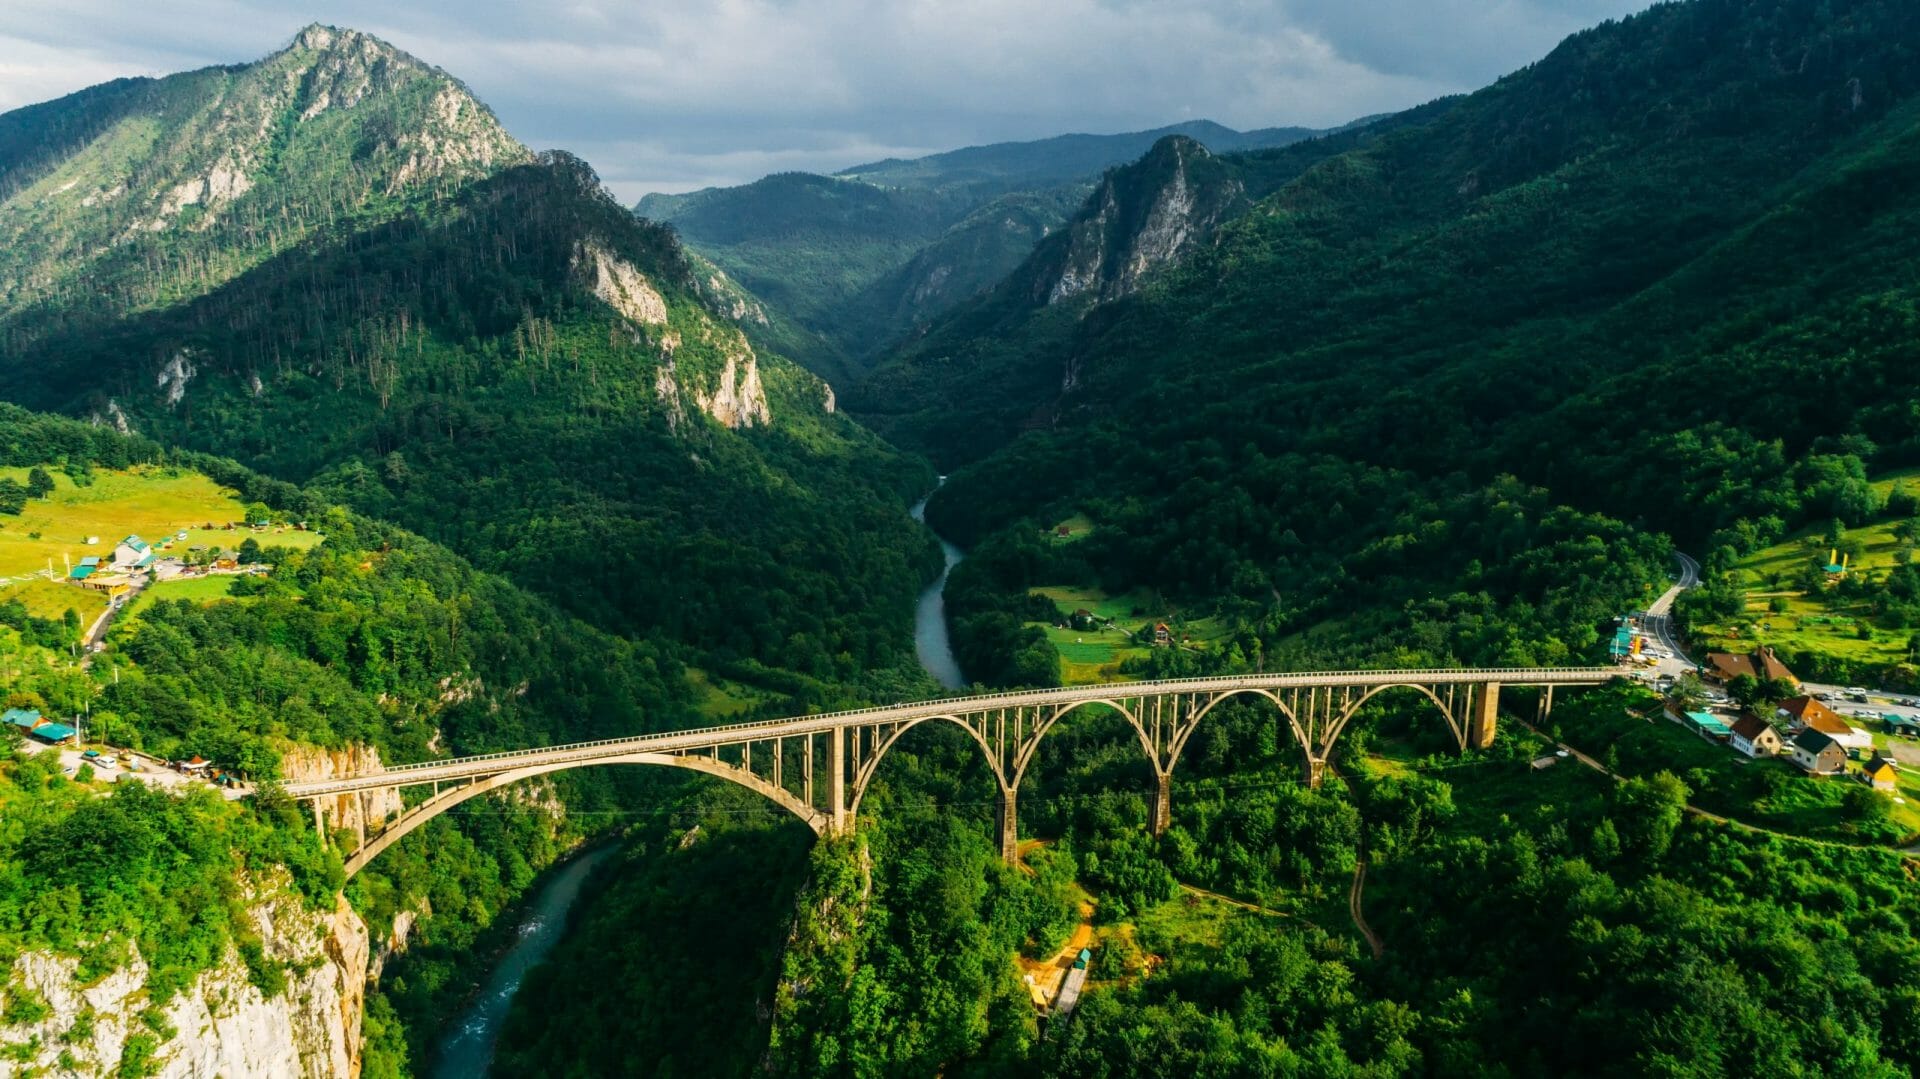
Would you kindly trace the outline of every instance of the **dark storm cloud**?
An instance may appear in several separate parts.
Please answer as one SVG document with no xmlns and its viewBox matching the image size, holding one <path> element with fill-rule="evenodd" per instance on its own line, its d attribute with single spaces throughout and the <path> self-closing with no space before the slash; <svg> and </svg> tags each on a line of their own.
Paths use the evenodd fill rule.
<svg viewBox="0 0 1920 1079">
<path fill-rule="evenodd" d="M 589 159 L 621 196 L 742 181 L 781 169 L 830 170 L 878 157 L 1073 131 L 1120 131 L 1203 117 L 1238 127 L 1332 124 L 1473 88 L 1537 58 L 1573 30 L 1644 7 L 1645 0 L 938 0 L 712 0 L 706 3 L 320 0 L 301 5 L 263 0 L 0 0 L 0 111 L 118 77 L 254 59 L 284 44 L 301 25 L 315 20 L 369 31 L 457 75 L 494 108 L 517 137 L 537 148 L 566 147 Z"/>
</svg>

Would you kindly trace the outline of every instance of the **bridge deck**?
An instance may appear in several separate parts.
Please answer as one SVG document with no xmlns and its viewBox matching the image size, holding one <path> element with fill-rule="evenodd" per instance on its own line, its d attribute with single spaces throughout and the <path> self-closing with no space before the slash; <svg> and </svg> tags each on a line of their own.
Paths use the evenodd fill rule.
<svg viewBox="0 0 1920 1079">
<path fill-rule="evenodd" d="M 1615 668 L 1451 668 L 1445 669 L 1308 672 L 1134 682 L 958 697 L 789 718 L 601 740 L 399 765 L 374 773 L 286 785 L 286 792 L 297 799 L 469 779 L 533 766 L 580 763 L 638 753 L 683 753 L 768 739 L 801 737 L 864 725 L 977 714 L 1004 709 L 1235 691 L 1415 685 L 1430 686 L 1496 683 L 1508 686 L 1598 685 L 1620 675 Z"/>
</svg>

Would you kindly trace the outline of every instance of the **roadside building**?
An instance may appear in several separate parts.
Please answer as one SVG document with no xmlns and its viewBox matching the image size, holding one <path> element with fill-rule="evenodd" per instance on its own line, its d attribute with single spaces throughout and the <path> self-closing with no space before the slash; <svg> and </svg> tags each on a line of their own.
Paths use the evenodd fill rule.
<svg viewBox="0 0 1920 1079">
<path fill-rule="evenodd" d="M 85 581 L 90 578 L 96 573 L 98 566 L 94 565 L 81 564 L 73 567 L 69 572 L 69 579 L 78 582 Z"/>
<path fill-rule="evenodd" d="M 1771 646 L 1762 646 L 1753 652 L 1744 654 L 1738 653 L 1708 652 L 1706 669 L 1710 676 L 1724 684 L 1743 674 L 1752 676 L 1762 681 L 1779 680 L 1798 686 L 1800 682 L 1778 657 Z"/>
<path fill-rule="evenodd" d="M 1797 730 L 1809 725 L 1815 720 L 1827 722 L 1844 722 L 1839 715 L 1824 703 L 1810 696 L 1803 695 L 1779 702 L 1777 709 L 1778 714 L 1788 719 L 1790 726 Z"/>
<path fill-rule="evenodd" d="M 43 722 L 28 731 L 30 737 L 50 745 L 59 745 L 72 741 L 78 734 L 74 728 L 62 724 L 50 722 Z"/>
<path fill-rule="evenodd" d="M 1862 779 L 1876 790 L 1892 794 L 1897 788 L 1897 768 L 1888 758 L 1875 754 L 1862 769 Z"/>
<path fill-rule="evenodd" d="M 1783 748 L 1783 741 L 1775 728 L 1759 716 L 1750 713 L 1742 716 L 1731 727 L 1730 745 L 1736 750 L 1752 758 L 1777 756 Z"/>
<path fill-rule="evenodd" d="M 1809 772 L 1824 775 L 1839 774 L 1845 771 L 1847 757 L 1843 748 L 1829 736 L 1817 730 L 1809 728 L 1794 736 L 1789 745 L 1790 756 L 1795 763 Z"/>
<path fill-rule="evenodd" d="M 116 569 L 129 570 L 140 568 L 151 563 L 154 554 L 150 546 L 143 541 L 136 535 L 130 535 L 120 542 L 114 550 L 112 564 Z"/>
<path fill-rule="evenodd" d="M 1710 741 L 1725 743 L 1731 738 L 1731 728 L 1719 717 L 1710 712 L 1694 711 L 1685 713 L 1685 718 L 1690 726 L 1703 737 Z"/>
<path fill-rule="evenodd" d="M 1797 730 L 1812 729 L 1827 735 L 1848 751 L 1871 752 L 1874 748 L 1870 733 L 1849 725 L 1839 714 L 1813 698 L 1802 696 L 1781 703 L 1779 713 L 1787 718 L 1791 727 Z"/>
<path fill-rule="evenodd" d="M 1090 950 L 1083 948 L 1063 980 L 1061 988 L 1053 1004 L 1052 1015 L 1063 1017 L 1071 1013 L 1076 1006 L 1089 974 L 1089 967 L 1091 956 Z"/>
<path fill-rule="evenodd" d="M 1881 717 L 1889 733 L 1908 736 L 1920 735 L 1920 718 L 1912 717 L 1894 713 L 1886 713 Z"/>
</svg>

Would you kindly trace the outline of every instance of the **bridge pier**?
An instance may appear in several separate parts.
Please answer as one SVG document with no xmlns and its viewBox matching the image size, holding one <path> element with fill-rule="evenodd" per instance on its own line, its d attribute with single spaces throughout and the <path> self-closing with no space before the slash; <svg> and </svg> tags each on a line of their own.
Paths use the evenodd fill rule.
<svg viewBox="0 0 1920 1079">
<path fill-rule="evenodd" d="M 828 736 L 829 754 L 829 794 L 831 805 L 831 832 L 835 835 L 845 835 L 849 831 L 845 786 L 846 778 L 845 755 L 845 744 L 846 732 L 844 728 L 834 728 Z"/>
<path fill-rule="evenodd" d="M 1468 748 L 1484 749 L 1491 746 L 1497 732 L 1498 714 L 1501 686 L 1500 682 L 1487 682 L 1477 688 L 1470 698 L 1468 721 L 1466 725 L 1467 743 Z"/>
<path fill-rule="evenodd" d="M 1164 835 L 1170 825 L 1171 771 L 1164 771 L 1157 774 L 1157 789 L 1151 815 L 1151 825 L 1152 835 L 1157 837 Z"/>
<path fill-rule="evenodd" d="M 1018 865 L 1017 789 L 1003 788 L 996 804 L 996 820 L 1002 859 L 1007 865 Z"/>
<path fill-rule="evenodd" d="M 1314 758 L 1310 757 L 1307 762 L 1306 777 L 1307 784 L 1310 789 L 1317 789 L 1321 787 L 1327 765 L 1327 761 L 1323 758 Z"/>
</svg>

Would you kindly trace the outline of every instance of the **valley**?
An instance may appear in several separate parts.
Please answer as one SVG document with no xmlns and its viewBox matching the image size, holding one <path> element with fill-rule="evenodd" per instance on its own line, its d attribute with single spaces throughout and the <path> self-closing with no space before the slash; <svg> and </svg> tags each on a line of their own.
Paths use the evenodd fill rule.
<svg viewBox="0 0 1920 1079">
<path fill-rule="evenodd" d="M 633 201 L 634 171 L 524 144 L 525 99 L 498 113 L 461 77 L 359 29 L 312 24 L 257 58 L 110 82 L 0 114 L 0 1058 L 0 1076 L 1237 1076 L 1908 1075 L 1920 1070 L 1920 725 L 1905 697 L 1920 691 L 1920 383 L 1910 362 L 1920 140 L 1920 13 L 1894 0 L 1679 0 L 1597 23 L 1492 80 L 1339 126 L 1158 120 L 907 155 L 768 113 L 841 160 L 732 181 L 713 170 Z M 707 113 L 620 133 L 606 113 L 569 106 L 610 159 L 680 138 Z M 1155 80 L 1118 76 L 1087 98 L 1152 91 Z M 1343 96 L 1304 117 L 1366 112 Z"/>
</svg>

